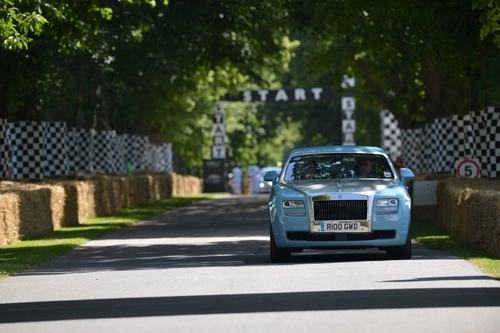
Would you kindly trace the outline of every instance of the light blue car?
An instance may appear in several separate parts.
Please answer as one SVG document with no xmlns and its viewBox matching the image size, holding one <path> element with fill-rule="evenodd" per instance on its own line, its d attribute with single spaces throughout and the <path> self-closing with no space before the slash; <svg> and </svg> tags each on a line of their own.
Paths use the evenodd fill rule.
<svg viewBox="0 0 500 333">
<path fill-rule="evenodd" d="M 411 216 L 411 199 L 407 189 L 406 181 L 413 179 L 414 175 L 410 169 L 401 168 L 398 173 L 387 154 L 379 147 L 355 146 L 321 146 L 295 149 L 290 153 L 281 173 L 270 171 L 265 174 L 264 179 L 273 183 L 269 197 L 270 237 L 270 256 L 272 262 L 285 262 L 289 260 L 292 252 L 299 252 L 305 249 L 346 249 L 377 248 L 388 253 L 395 259 L 409 259 L 412 255 L 410 228 Z"/>
</svg>

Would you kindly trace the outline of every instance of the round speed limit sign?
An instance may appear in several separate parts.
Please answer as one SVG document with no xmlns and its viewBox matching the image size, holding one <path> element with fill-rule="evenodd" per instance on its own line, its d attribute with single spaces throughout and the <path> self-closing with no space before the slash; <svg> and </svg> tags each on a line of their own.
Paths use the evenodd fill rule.
<svg viewBox="0 0 500 333">
<path fill-rule="evenodd" d="M 477 160 L 471 159 L 463 159 L 456 162 L 456 169 L 457 175 L 458 177 L 471 178 L 479 178 L 480 176 L 480 166 Z"/>
</svg>

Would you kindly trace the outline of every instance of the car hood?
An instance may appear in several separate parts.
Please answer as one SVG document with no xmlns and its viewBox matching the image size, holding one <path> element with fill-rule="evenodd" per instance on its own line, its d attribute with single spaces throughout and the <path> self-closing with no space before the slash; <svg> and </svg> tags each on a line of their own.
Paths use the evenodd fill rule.
<svg viewBox="0 0 500 333">
<path fill-rule="evenodd" d="M 309 181 L 303 181 L 284 184 L 284 186 L 291 190 L 299 191 L 309 196 L 313 197 L 331 194 L 346 193 L 352 193 L 361 194 L 369 196 L 388 188 L 397 186 L 399 182 L 396 180 L 353 180 L 349 179 L 347 180 Z"/>
</svg>

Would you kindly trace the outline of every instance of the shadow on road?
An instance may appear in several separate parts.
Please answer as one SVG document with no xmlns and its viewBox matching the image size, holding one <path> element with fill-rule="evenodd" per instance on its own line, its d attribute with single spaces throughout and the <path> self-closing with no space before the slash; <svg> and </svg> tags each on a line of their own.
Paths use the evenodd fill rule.
<svg viewBox="0 0 500 333">
<path fill-rule="evenodd" d="M 128 298 L 64 301 L 35 302 L 8 304 L 0 304 L 0 323 L 32 322 L 61 320 L 119 318 L 165 316 L 220 314 L 251 313 L 298 311 L 353 310 L 388 309 L 475 307 L 487 307 L 500 306 L 500 288 L 448 288 L 446 289 L 406 289 L 308 292 L 196 296 Z"/>
</svg>

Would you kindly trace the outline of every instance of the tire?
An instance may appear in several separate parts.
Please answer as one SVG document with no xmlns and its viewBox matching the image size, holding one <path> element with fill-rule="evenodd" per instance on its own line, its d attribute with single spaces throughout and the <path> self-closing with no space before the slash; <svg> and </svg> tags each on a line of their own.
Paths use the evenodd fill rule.
<svg viewBox="0 0 500 333">
<path fill-rule="evenodd" d="M 393 259 L 399 260 L 410 259 L 412 256 L 412 251 L 411 236 L 409 232 L 408 235 L 405 245 L 398 247 L 393 248 L 389 251 Z"/>
<path fill-rule="evenodd" d="M 272 226 L 270 228 L 270 261 L 273 263 L 279 263 L 288 262 L 290 259 L 291 255 L 291 251 L 282 248 L 278 248 L 276 245 L 273 233 Z"/>
</svg>

